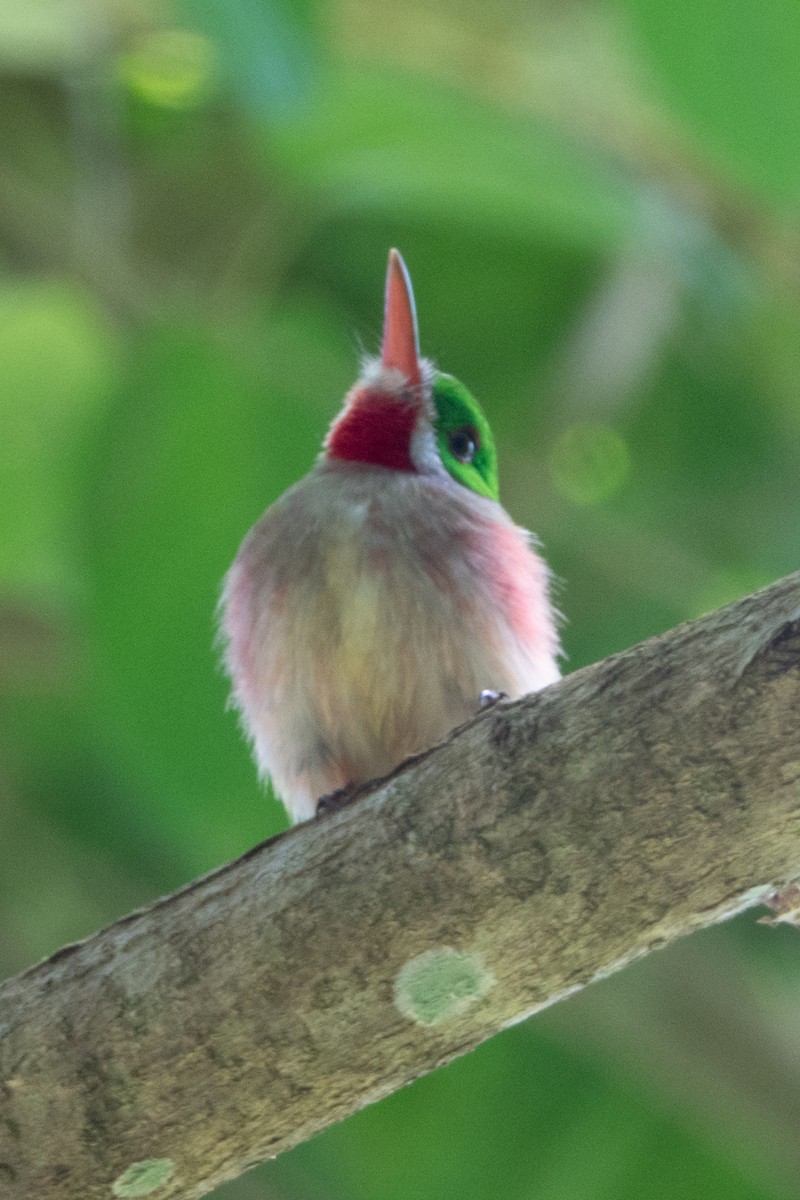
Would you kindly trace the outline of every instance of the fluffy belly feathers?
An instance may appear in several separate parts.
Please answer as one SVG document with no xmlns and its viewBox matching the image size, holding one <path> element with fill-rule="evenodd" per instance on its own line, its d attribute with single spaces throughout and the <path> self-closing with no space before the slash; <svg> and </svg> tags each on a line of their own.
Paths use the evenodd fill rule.
<svg viewBox="0 0 800 1200">
<path fill-rule="evenodd" d="M 547 570 L 499 505 L 442 481 L 381 468 L 321 466 L 272 506 L 244 541 L 226 581 L 223 622 L 228 667 L 235 684 L 234 698 L 253 741 L 261 772 L 270 777 L 296 821 L 311 816 L 320 795 L 385 773 L 408 755 L 430 746 L 476 711 L 481 690 L 490 687 L 516 697 L 557 679 L 557 641 L 547 602 Z"/>
</svg>

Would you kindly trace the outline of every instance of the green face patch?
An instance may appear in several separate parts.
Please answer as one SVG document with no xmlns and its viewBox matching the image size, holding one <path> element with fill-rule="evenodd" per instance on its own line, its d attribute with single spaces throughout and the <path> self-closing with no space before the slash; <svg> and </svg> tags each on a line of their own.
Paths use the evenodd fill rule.
<svg viewBox="0 0 800 1200">
<path fill-rule="evenodd" d="M 490 427 L 478 403 L 461 383 L 448 374 L 436 373 L 432 394 L 436 409 L 435 430 L 439 452 L 443 463 L 453 478 L 475 492 L 495 500 L 499 499 L 496 449 Z"/>
</svg>

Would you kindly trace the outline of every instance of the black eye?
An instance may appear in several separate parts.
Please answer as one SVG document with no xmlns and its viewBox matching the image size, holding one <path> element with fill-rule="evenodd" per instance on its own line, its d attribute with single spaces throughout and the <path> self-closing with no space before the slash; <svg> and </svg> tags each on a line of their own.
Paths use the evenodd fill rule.
<svg viewBox="0 0 800 1200">
<path fill-rule="evenodd" d="M 448 436 L 448 443 L 450 451 L 457 460 L 463 463 L 468 464 L 472 462 L 479 447 L 479 436 L 476 429 L 472 426 L 466 426 L 451 432 Z"/>
</svg>

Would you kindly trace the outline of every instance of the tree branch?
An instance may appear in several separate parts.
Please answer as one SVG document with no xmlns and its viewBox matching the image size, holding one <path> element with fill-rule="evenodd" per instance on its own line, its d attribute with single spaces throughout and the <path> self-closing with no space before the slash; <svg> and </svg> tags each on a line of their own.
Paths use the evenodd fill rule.
<svg viewBox="0 0 800 1200">
<path fill-rule="evenodd" d="M 493 1033 L 678 935 L 736 913 L 800 871 L 800 579 L 799 573 L 752 597 L 574 674 L 538 695 L 495 707 L 337 813 L 290 830 L 208 877 L 56 955 L 0 987 L 0 1183 L 13 1200 L 89 1200 L 118 1196 L 195 1197 L 465 1051 Z"/>
</svg>

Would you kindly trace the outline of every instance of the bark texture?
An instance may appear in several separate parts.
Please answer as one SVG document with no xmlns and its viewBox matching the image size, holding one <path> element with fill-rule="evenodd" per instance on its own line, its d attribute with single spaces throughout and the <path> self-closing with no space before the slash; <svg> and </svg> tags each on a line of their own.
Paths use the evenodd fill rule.
<svg viewBox="0 0 800 1200">
<path fill-rule="evenodd" d="M 800 872 L 800 574 L 736 604 L 606 660 L 514 705 L 498 705 L 334 814 L 297 827 L 206 878 L 49 959 L 0 987 L 0 1193 L 11 1200 L 91 1200 L 116 1196 L 195 1197 L 464 1051 L 511 1023 L 674 937 L 734 913 Z"/>
</svg>

